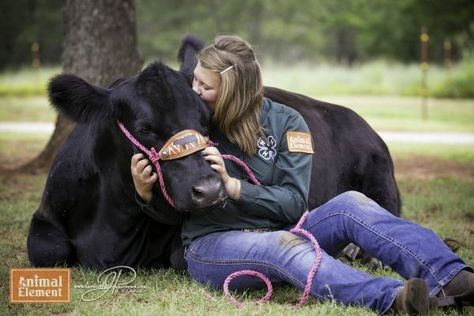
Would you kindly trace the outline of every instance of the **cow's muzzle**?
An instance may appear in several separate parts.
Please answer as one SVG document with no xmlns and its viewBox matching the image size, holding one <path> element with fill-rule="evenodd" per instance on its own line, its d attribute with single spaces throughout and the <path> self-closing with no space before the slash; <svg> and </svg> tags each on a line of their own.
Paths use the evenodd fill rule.
<svg viewBox="0 0 474 316">
<path fill-rule="evenodd" d="M 191 195 L 193 203 L 199 207 L 197 208 L 204 208 L 224 202 L 228 197 L 220 179 L 220 178 L 213 177 L 201 181 L 196 185 L 193 186 Z"/>
</svg>

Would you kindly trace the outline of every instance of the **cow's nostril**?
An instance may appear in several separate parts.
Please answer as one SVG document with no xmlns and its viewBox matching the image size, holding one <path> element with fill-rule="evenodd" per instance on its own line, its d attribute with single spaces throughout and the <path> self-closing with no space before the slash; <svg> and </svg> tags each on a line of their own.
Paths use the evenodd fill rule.
<svg viewBox="0 0 474 316">
<path fill-rule="evenodd" d="M 196 185 L 198 186 L 193 186 L 193 195 L 197 196 L 201 196 L 205 194 L 206 188 L 204 185 Z"/>
<path fill-rule="evenodd" d="M 213 179 L 208 179 L 201 181 L 198 185 L 193 186 L 192 191 L 192 198 L 196 205 L 201 208 L 203 207 L 207 207 L 214 204 L 220 200 L 223 196 L 223 187 L 222 183 L 220 179 L 216 179 L 212 178 Z"/>
</svg>

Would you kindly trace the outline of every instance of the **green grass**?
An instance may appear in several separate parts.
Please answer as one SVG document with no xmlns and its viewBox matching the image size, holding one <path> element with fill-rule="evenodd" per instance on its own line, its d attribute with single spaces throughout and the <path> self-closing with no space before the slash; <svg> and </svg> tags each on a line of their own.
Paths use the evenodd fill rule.
<svg viewBox="0 0 474 316">
<path fill-rule="evenodd" d="M 428 144 L 404 143 L 394 142 L 387 144 L 391 153 L 395 158 L 406 159 L 414 156 L 429 157 L 435 158 L 443 160 L 469 164 L 474 166 L 474 146 L 470 145 L 446 145 Z"/>
<path fill-rule="evenodd" d="M 316 97 L 323 95 L 395 95 L 416 96 L 420 95 L 420 87 L 422 75 L 418 64 L 404 64 L 382 60 L 376 60 L 362 64 L 356 64 L 351 67 L 336 64 L 320 63 L 307 64 L 299 63 L 291 66 L 266 60 L 262 65 L 264 81 L 266 85 L 274 86 Z M 427 74 L 428 95 L 432 97 L 469 98 L 474 98 L 474 87 L 472 83 L 474 79 L 474 56 L 467 56 L 464 60 L 454 65 L 450 70 L 438 65 L 431 65 Z M 47 81 L 55 74 L 61 72 L 61 67 L 41 67 L 39 72 L 34 71 L 31 67 L 26 67 L 18 71 L 7 71 L 0 74 L 0 96 L 22 96 L 45 95 Z M 176 69 L 179 65 L 173 64 L 169 66 Z"/>
<path fill-rule="evenodd" d="M 392 95 L 419 96 L 421 89 L 422 73 L 418 64 L 404 64 L 382 60 L 375 60 L 364 64 L 357 64 L 351 67 L 337 64 L 309 64 L 301 63 L 290 66 L 269 62 L 263 64 L 263 70 L 264 84 L 272 86 L 281 87 L 286 89 L 315 97 L 325 95 Z M 474 88 L 471 83 L 474 75 L 474 57 L 469 57 L 463 61 L 453 66 L 450 71 L 443 67 L 431 64 L 426 76 L 428 95 L 432 97 L 474 98 Z"/>
<path fill-rule="evenodd" d="M 33 96 L 21 97 L 10 96 L 6 97 L 0 97 L 0 121 L 44 122 L 52 122 L 55 120 L 56 114 L 50 105 L 47 98 L 43 96 Z"/>
<path fill-rule="evenodd" d="M 298 298 L 300 293 L 288 286 L 277 286 L 271 303 L 259 306 L 252 303 L 264 295 L 263 291 L 251 292 L 237 295 L 246 302 L 242 310 L 238 310 L 219 292 L 204 288 L 192 280 L 189 276 L 169 270 L 139 270 L 137 279 L 132 284 L 146 288 L 139 292 L 124 291 L 112 294 L 93 302 L 82 302 L 83 289 L 73 288 L 72 304 L 9 304 L 9 269 L 13 267 L 29 267 L 26 252 L 26 238 L 31 216 L 39 204 L 47 174 L 31 175 L 8 175 L 0 172 L 0 255 L 3 263 L 0 267 L 0 315 L 39 315 L 58 314 L 87 315 L 187 315 L 288 315 L 376 315 L 362 308 L 343 307 L 332 302 L 319 303 L 312 300 L 303 308 L 295 310 L 292 305 Z M 409 173 L 398 179 L 403 199 L 405 217 L 432 229 L 442 237 L 454 238 L 464 244 L 459 253 L 470 265 L 474 264 L 474 182 L 471 177 L 467 180 L 443 176 L 427 179 Z M 468 170 L 474 170 L 473 148 L 462 146 L 413 146 L 410 150 L 404 145 L 391 145 L 392 152 L 396 160 L 411 160 L 415 154 L 418 159 L 437 159 L 448 162 L 450 161 L 467 166 Z M 44 145 L 47 140 L 47 135 L 33 134 L 0 134 L 0 161 L 15 165 L 20 157 L 24 159 L 33 157 Z M 73 272 L 73 285 L 88 285 L 96 284 L 97 272 L 74 267 Z M 400 278 L 396 274 L 388 270 L 378 270 L 373 274 Z M 450 315 L 459 315 L 453 311 Z"/>
<path fill-rule="evenodd" d="M 467 97 L 474 98 L 474 85 L 471 83 L 474 82 L 474 55 L 471 54 L 471 56 L 466 58 L 460 64 L 456 65 L 456 70 L 453 72 L 449 72 L 447 76 L 445 76 L 444 80 L 432 85 L 432 95 L 436 97 L 453 98 L 465 98 Z"/>
<path fill-rule="evenodd" d="M 7 96 L 31 96 L 46 95 L 46 88 L 48 80 L 54 75 L 61 72 L 61 68 L 57 66 L 54 67 L 49 66 L 43 67 L 38 71 L 33 70 L 31 67 L 26 67 L 19 70 L 11 71 L 5 71 L 0 74 L 0 96 L 4 97 Z"/>
<path fill-rule="evenodd" d="M 379 131 L 410 131 L 465 132 L 474 132 L 474 100 L 434 99 L 428 99 L 427 106 L 427 118 L 425 121 L 422 116 L 422 103 L 420 98 L 412 97 L 382 96 L 323 96 L 318 98 L 323 101 L 346 106 L 354 110 L 365 119 L 375 129 Z"/>
<path fill-rule="evenodd" d="M 437 159 L 439 163 L 448 162 L 458 163 L 471 168 L 470 174 L 474 174 L 474 146 L 470 145 L 456 145 L 418 144 L 389 142 L 387 144 L 394 159 L 414 159 L 411 157 L 417 157 L 417 159 L 422 159 L 426 158 Z M 33 133 L 21 133 L 5 132 L 0 134 L 0 167 L 2 167 L 10 169 L 27 162 L 38 154 L 45 146 L 49 138 L 49 134 Z"/>
<path fill-rule="evenodd" d="M 427 104 L 428 120 L 422 120 L 421 99 L 417 96 L 421 73 L 417 64 L 406 65 L 378 60 L 350 68 L 339 65 L 322 64 L 314 65 L 298 64 L 290 66 L 268 62 L 262 65 L 265 85 L 279 87 L 291 91 L 305 94 L 314 98 L 346 106 L 353 109 L 368 121 L 376 130 L 405 131 L 474 132 L 474 99 L 459 100 L 429 98 Z M 19 71 L 0 73 L 0 121 L 54 121 L 55 114 L 45 97 L 46 93 L 45 86 L 50 77 L 62 71 L 59 67 L 42 67 L 38 75 L 30 68 L 25 68 Z M 428 75 L 428 85 L 435 91 L 440 91 L 449 84 L 449 89 L 462 88 L 466 85 L 474 87 L 471 79 L 474 75 L 474 58 L 467 58 L 466 60 L 454 66 L 449 74 L 443 67 L 431 66 Z M 453 92 L 452 96 L 459 97 L 460 95 Z"/>
<path fill-rule="evenodd" d="M 85 290 L 73 288 L 72 304 L 8 304 L 9 268 L 14 267 L 29 267 L 25 249 L 27 232 L 31 215 L 38 206 L 45 180 L 45 174 L 35 175 L 18 175 L 14 177 L 0 175 L 0 206 L 1 211 L 0 226 L 0 255 L 3 263 L 0 267 L 0 284 L 1 290 L 0 315 L 38 315 L 53 314 L 94 315 L 183 315 L 187 314 L 200 315 L 323 315 L 376 315 L 364 309 L 352 307 L 343 307 L 331 302 L 319 303 L 313 300 L 303 308 L 295 310 L 291 304 L 299 298 L 299 292 L 287 286 L 277 286 L 271 303 L 258 306 L 251 303 L 262 295 L 263 291 L 251 292 L 238 296 L 245 301 L 243 310 L 238 310 L 218 291 L 209 290 L 192 281 L 189 276 L 169 270 L 139 270 L 137 279 L 132 284 L 146 288 L 138 292 L 124 291 L 108 295 L 96 301 L 84 302 L 80 299 Z M 448 178 L 429 180 L 405 179 L 399 182 L 404 201 L 404 216 L 416 222 L 431 228 L 442 237 L 455 238 L 464 245 L 458 253 L 469 263 L 474 265 L 474 187 L 474 183 Z M 96 284 L 97 272 L 79 268 L 73 268 L 72 285 L 88 285 Z M 397 277 L 392 271 L 380 270 L 373 274 Z"/>
<path fill-rule="evenodd" d="M 49 135 L 38 133 L 18 133 L 4 132 L 0 134 L 0 168 L 12 169 L 12 168 L 20 166 L 34 158 L 45 146 L 49 139 Z"/>
<path fill-rule="evenodd" d="M 345 106 L 354 110 L 365 119 L 378 131 L 419 131 L 442 132 L 474 132 L 474 100 L 432 99 L 428 100 L 428 119 L 423 121 L 421 113 L 421 99 L 410 97 L 375 96 L 340 96 L 336 97 L 322 96 L 320 100 Z M 0 97 L 0 121 L 18 121 L 27 122 L 31 121 L 54 122 L 56 114 L 45 97 L 36 96 L 34 97 Z"/>
</svg>

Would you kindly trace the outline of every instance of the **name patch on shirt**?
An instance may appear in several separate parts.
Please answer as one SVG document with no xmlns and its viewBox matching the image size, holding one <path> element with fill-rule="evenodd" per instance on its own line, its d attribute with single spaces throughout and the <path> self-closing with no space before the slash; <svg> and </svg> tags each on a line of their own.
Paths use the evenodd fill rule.
<svg viewBox="0 0 474 316">
<path fill-rule="evenodd" d="M 288 131 L 286 134 L 288 146 L 288 150 L 291 152 L 309 153 L 310 154 L 314 153 L 313 148 L 312 139 L 310 133 L 304 132 L 292 131 Z"/>
</svg>

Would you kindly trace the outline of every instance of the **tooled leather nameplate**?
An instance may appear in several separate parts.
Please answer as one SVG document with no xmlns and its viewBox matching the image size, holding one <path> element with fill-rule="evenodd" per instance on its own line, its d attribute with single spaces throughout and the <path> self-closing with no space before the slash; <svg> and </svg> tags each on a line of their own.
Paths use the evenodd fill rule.
<svg viewBox="0 0 474 316">
<path fill-rule="evenodd" d="M 208 146 L 208 138 L 204 136 L 197 131 L 188 129 L 179 132 L 173 136 L 167 141 L 159 152 L 162 160 L 171 160 L 180 158 L 191 154 L 204 149 Z"/>
</svg>

